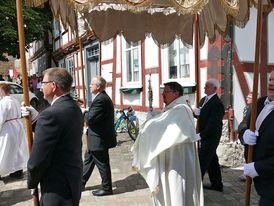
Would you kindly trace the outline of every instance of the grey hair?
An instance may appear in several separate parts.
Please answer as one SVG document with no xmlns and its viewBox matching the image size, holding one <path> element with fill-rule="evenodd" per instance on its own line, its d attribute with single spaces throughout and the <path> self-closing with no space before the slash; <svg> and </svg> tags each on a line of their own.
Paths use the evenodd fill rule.
<svg viewBox="0 0 274 206">
<path fill-rule="evenodd" d="M 207 83 L 211 83 L 212 84 L 217 88 L 216 91 L 220 88 L 221 85 L 220 84 L 219 80 L 218 80 L 214 78 L 207 80 Z"/>
<path fill-rule="evenodd" d="M 99 76 L 97 76 L 93 78 L 96 79 L 96 85 L 100 86 L 101 89 L 105 90 L 106 86 L 106 81 L 103 77 Z"/>
<path fill-rule="evenodd" d="M 71 88 L 73 80 L 72 76 L 71 75 L 66 69 L 62 68 L 54 67 L 55 68 L 50 68 L 44 71 L 43 74 L 48 76 L 48 80 L 50 81 L 54 81 L 59 87 L 63 92 L 69 92 Z"/>
</svg>

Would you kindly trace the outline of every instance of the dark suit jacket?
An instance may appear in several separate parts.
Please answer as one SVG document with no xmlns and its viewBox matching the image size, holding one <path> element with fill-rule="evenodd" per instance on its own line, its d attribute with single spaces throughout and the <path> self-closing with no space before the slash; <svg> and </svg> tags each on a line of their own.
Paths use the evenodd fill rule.
<svg viewBox="0 0 274 206">
<path fill-rule="evenodd" d="M 259 176 L 254 178 L 255 187 L 259 195 L 265 198 L 269 199 L 274 200 L 274 195 L 273 197 L 274 191 L 274 128 L 273 130 L 274 122 L 274 109 L 264 120 L 261 125 L 259 129 L 259 135 L 257 138 L 257 142 L 254 148 L 254 154 L 253 159 L 255 163 L 255 168 Z M 257 116 L 259 115 L 264 106 L 264 102 L 267 97 L 263 97 L 258 100 L 257 107 Z"/>
<path fill-rule="evenodd" d="M 222 133 L 222 125 L 223 125 L 222 121 L 224 114 L 224 107 L 217 94 L 213 96 L 212 96 L 208 102 L 202 107 L 200 111 L 199 122 L 199 129 L 201 140 L 203 140 L 215 138 L 220 138 Z M 200 107 L 202 106 L 204 101 L 206 97 L 203 97 L 200 102 Z"/>
<path fill-rule="evenodd" d="M 114 125 L 114 107 L 112 101 L 105 91 L 103 91 L 96 96 L 91 105 L 88 112 L 85 113 L 85 120 L 88 125 L 88 147 L 90 151 L 95 151 L 106 150 L 110 148 L 115 147 L 117 143 Z"/>
<path fill-rule="evenodd" d="M 246 111 L 243 117 L 243 119 L 239 125 L 238 128 L 238 135 L 239 133 L 238 137 L 242 144 L 245 145 L 243 138 L 243 133 L 244 135 L 245 130 L 250 128 L 250 124 L 251 112 L 252 107 L 251 104 L 246 106 Z"/>
<path fill-rule="evenodd" d="M 28 188 L 36 188 L 39 182 L 40 184 L 42 193 L 56 193 L 67 199 L 72 199 L 75 206 L 79 204 L 81 193 L 82 163 L 82 142 L 83 120 L 82 112 L 74 100 L 68 95 L 61 97 L 49 107 L 42 112 L 40 114 L 35 127 L 35 135 L 31 154 L 28 163 Z"/>
</svg>

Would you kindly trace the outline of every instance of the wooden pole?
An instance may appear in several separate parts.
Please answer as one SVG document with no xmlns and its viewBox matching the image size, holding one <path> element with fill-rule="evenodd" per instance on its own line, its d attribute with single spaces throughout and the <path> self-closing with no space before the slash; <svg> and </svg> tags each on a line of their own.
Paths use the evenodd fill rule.
<svg viewBox="0 0 274 206">
<path fill-rule="evenodd" d="M 79 39 L 79 48 L 80 52 L 81 66 L 81 74 L 82 84 L 83 96 L 83 100 L 84 108 L 86 108 L 86 102 L 85 89 L 84 74 L 83 56 L 83 54 L 82 50 L 83 50 L 82 46 L 82 42 L 80 38 Z M 86 142 L 87 152 L 89 151 L 88 146 L 88 135 L 86 132 Z M 84 123 L 85 128 L 87 128 L 87 122 Z"/>
<path fill-rule="evenodd" d="M 29 94 L 28 83 L 26 65 L 25 46 L 25 42 L 23 22 L 22 2 L 21 0 L 16 0 L 17 16 L 18 27 L 19 45 L 21 62 L 22 74 L 23 89 L 24 97 L 24 103 L 27 107 L 28 106 L 30 105 L 29 100 Z M 30 115 L 26 117 L 26 127 L 27 131 L 28 143 L 29 154 L 31 153 L 33 140 L 32 131 L 31 117 Z M 34 206 L 38 206 L 39 204 L 39 200 L 38 191 L 36 187 L 35 193 L 33 195 L 33 200 Z"/>
<path fill-rule="evenodd" d="M 257 103 L 258 83 L 258 78 L 260 62 L 261 39 L 262 27 L 262 0 L 258 0 L 257 19 L 256 41 L 255 59 L 254 70 L 253 86 L 252 101 L 252 108 L 250 124 L 250 130 L 254 132 L 255 130 L 255 123 L 256 117 Z M 249 206 L 250 204 L 250 196 L 251 182 L 251 178 L 247 175 L 246 182 L 245 205 L 245 206 Z M 248 153 L 248 163 L 251 163 L 253 160 L 253 151 L 254 147 L 253 146 L 249 146 Z"/>
<path fill-rule="evenodd" d="M 199 108 L 200 96 L 200 35 L 199 28 L 198 15 L 196 12 L 195 17 L 195 31 L 194 29 L 195 35 L 195 71 L 196 89 L 196 108 Z M 199 132 L 199 116 L 197 116 L 196 131 L 197 135 Z M 197 148 L 199 151 L 199 140 L 197 143 Z"/>
</svg>

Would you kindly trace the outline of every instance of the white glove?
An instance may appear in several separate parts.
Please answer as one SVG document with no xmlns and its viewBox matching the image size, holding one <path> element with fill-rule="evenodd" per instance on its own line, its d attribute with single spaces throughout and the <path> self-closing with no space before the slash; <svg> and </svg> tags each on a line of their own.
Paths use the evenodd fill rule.
<svg viewBox="0 0 274 206">
<path fill-rule="evenodd" d="M 247 129 L 244 133 L 243 138 L 245 143 L 249 145 L 255 145 L 257 140 L 257 136 L 259 136 L 259 135 L 258 131 L 256 131 L 254 132 L 249 129 Z"/>
<path fill-rule="evenodd" d="M 196 141 L 197 141 L 201 140 L 200 133 L 196 134 Z"/>
<path fill-rule="evenodd" d="M 86 134 L 88 130 L 88 127 L 84 126 L 83 129 L 83 134 Z"/>
<path fill-rule="evenodd" d="M 82 114 L 86 114 L 84 113 L 88 112 L 89 108 L 81 108 Z"/>
<path fill-rule="evenodd" d="M 259 176 L 255 168 L 254 163 L 255 162 L 250 162 L 252 163 L 244 164 L 244 174 L 245 176 L 249 176 L 249 177 L 253 178 L 257 176 Z"/>
<path fill-rule="evenodd" d="M 33 189 L 30 189 L 31 195 L 34 195 L 37 190 L 37 188 Z"/>
<path fill-rule="evenodd" d="M 21 116 L 24 117 L 25 117 L 31 114 L 31 121 L 34 122 L 38 119 L 39 113 L 38 111 L 31 106 L 21 106 Z"/>
<path fill-rule="evenodd" d="M 194 110 L 194 114 L 197 116 L 201 115 L 200 114 L 200 108 L 195 108 Z"/>
</svg>

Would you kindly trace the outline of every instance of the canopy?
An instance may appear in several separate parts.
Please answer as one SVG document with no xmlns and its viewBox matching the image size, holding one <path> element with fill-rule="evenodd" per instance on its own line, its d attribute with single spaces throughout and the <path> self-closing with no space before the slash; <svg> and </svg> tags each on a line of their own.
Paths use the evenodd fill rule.
<svg viewBox="0 0 274 206">
<path fill-rule="evenodd" d="M 193 32 L 194 14 L 198 12 L 199 16 L 198 20 L 200 36 L 200 44 L 203 45 L 206 35 L 212 43 L 215 41 L 218 34 L 226 35 L 228 30 L 228 26 L 230 22 L 240 27 L 244 27 L 249 18 L 249 7 L 258 3 L 252 0 L 49 0 L 51 8 L 53 13 L 56 18 L 60 17 L 65 28 L 68 23 L 75 34 L 83 35 L 87 32 L 92 30 L 97 38 L 102 41 L 108 40 L 114 37 L 119 33 L 122 33 L 128 42 L 136 42 L 144 39 L 146 35 L 150 35 L 160 44 L 168 44 L 173 42 L 174 38 L 179 37 L 184 43 L 193 46 Z M 42 6 L 47 0 L 26 0 L 26 6 Z M 266 10 L 272 8 L 270 0 L 263 0 L 263 4 Z"/>
</svg>

